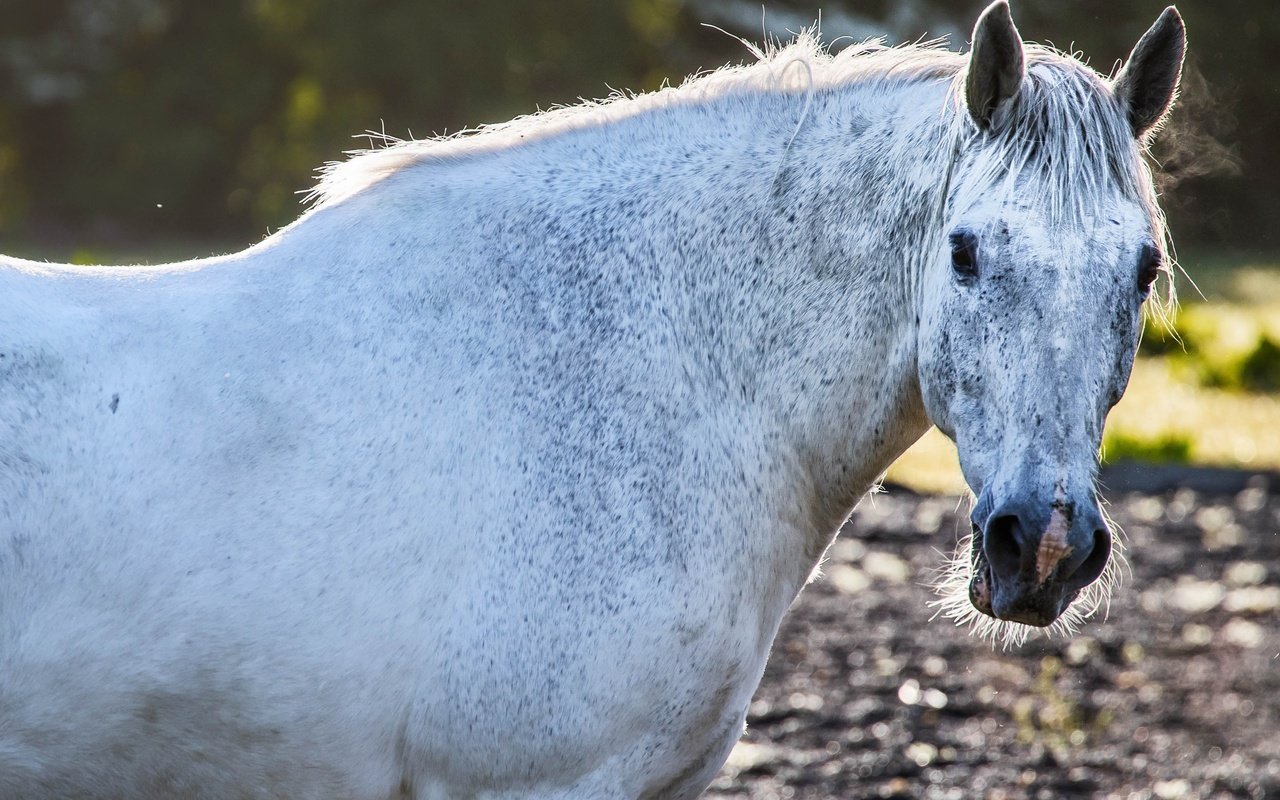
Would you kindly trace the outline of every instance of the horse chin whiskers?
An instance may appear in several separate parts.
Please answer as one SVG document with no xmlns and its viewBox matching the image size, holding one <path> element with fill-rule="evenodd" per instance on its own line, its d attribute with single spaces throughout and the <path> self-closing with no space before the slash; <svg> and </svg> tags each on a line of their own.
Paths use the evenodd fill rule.
<svg viewBox="0 0 1280 800">
<path fill-rule="evenodd" d="M 975 607 L 971 595 L 976 569 L 986 569 L 980 557 L 975 557 L 976 533 L 972 530 L 960 538 L 952 554 L 938 570 L 931 585 L 938 597 L 929 604 L 935 611 L 934 618 L 941 617 L 954 621 L 957 626 L 967 627 L 971 634 L 1007 649 L 1022 645 L 1031 638 L 1075 635 L 1083 624 L 1101 611 L 1104 619 L 1108 615 L 1111 592 L 1120 584 L 1123 571 L 1126 567 L 1121 537 L 1112 532 L 1112 555 L 1101 577 L 1079 591 L 1052 625 L 1042 628 L 999 619 Z"/>
</svg>

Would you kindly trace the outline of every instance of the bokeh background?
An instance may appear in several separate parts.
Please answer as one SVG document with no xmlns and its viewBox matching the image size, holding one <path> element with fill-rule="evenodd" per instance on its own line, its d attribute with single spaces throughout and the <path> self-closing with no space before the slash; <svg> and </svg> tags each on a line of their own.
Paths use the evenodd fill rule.
<svg viewBox="0 0 1280 800">
<path fill-rule="evenodd" d="M 981 6 L 954 0 L 835 0 L 831 2 L 716 0 L 230 0 L 214 3 L 185 0 L 1 0 L 4 23 L 0 28 L 0 251 L 18 256 L 80 263 L 157 262 L 241 249 L 296 218 L 317 166 L 370 143 L 365 130 L 403 138 L 452 132 L 619 89 L 648 91 L 697 71 L 751 58 L 734 34 L 756 42 L 781 39 L 821 19 L 823 37 L 835 47 L 878 35 L 893 43 L 945 36 L 960 48 Z M 1280 124 L 1280 75 L 1265 43 L 1280 40 L 1280 13 L 1270 0 L 1187 0 L 1180 4 L 1192 38 L 1181 104 L 1154 151 L 1181 265 L 1195 281 L 1181 280 L 1182 311 L 1149 330 L 1132 391 L 1108 429 L 1106 459 L 1280 468 L 1280 271 L 1280 197 L 1275 132 Z M 1162 2 L 1014 0 L 1015 17 L 1025 37 L 1087 54 L 1098 71 L 1110 74 L 1162 8 Z M 890 479 L 929 490 L 961 490 L 948 443 L 935 433 L 890 473 Z"/>
<path fill-rule="evenodd" d="M 648 90 L 696 71 L 749 57 L 739 42 L 699 23 L 709 23 L 749 39 L 782 38 L 821 17 L 824 37 L 838 46 L 880 34 L 893 43 L 943 35 L 961 46 L 981 4 L 951 0 L 836 0 L 824 3 L 739 0 L 233 0 L 205 4 L 186 0 L 4 0 L 0 48 L 0 236 L 61 245 L 68 236 L 89 245 L 142 244 L 168 237 L 249 242 L 298 215 L 297 190 L 309 186 L 314 168 L 353 146 L 352 135 L 372 129 L 403 137 L 452 131 L 619 89 Z M 1280 217 L 1280 161 L 1275 158 L 1274 132 L 1280 121 L 1280 76 L 1264 44 L 1280 35 L 1280 12 L 1267 0 L 1188 0 L 1180 4 L 1192 37 L 1179 143 L 1162 148 L 1166 168 L 1180 179 L 1209 170 L 1170 193 L 1169 212 L 1183 246 L 1264 255 L 1280 247 L 1272 222 Z M 1015 0 L 1015 16 L 1025 37 L 1088 54 L 1096 68 L 1108 74 L 1159 12 L 1163 2 Z"/>
<path fill-rule="evenodd" d="M 1274 54 L 1280 19 L 1274 0 L 1180 0 L 1191 38 L 1182 99 L 1153 152 L 1181 266 L 1176 313 L 1149 321 L 1131 388 L 1108 422 L 1102 478 L 1110 514 L 1127 533 L 1130 566 L 1107 619 L 1068 639 L 1039 639 L 1007 653 L 933 618 L 927 581 L 950 541 L 969 530 L 953 448 L 931 432 L 889 471 L 890 493 L 864 502 L 829 555 L 826 577 L 807 589 L 786 620 L 749 717 L 749 729 L 708 796 L 725 798 L 974 797 L 1280 798 L 1280 309 L 1279 72 Z M 890 44 L 943 36 L 960 48 L 982 4 L 974 0 L 707 0 L 0 0 L 0 253 L 74 263 L 154 263 L 242 249 L 296 218 L 317 166 L 370 143 L 362 131 L 407 138 L 450 132 L 621 89 L 647 91 L 697 71 L 751 58 L 741 41 L 783 40 L 821 18 L 823 38 L 836 47 L 882 34 Z M 1011 0 L 1023 37 L 1086 53 L 1097 70 L 1110 74 L 1161 10 L 1165 0 Z"/>
</svg>

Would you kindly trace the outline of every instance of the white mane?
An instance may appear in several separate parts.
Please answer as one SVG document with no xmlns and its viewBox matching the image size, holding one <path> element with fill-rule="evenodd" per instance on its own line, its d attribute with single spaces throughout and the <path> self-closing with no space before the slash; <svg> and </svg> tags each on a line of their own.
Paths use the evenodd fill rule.
<svg viewBox="0 0 1280 800">
<path fill-rule="evenodd" d="M 790 43 L 764 51 L 751 47 L 758 61 L 689 76 L 681 85 L 641 94 L 618 91 L 605 98 L 546 110 L 440 137 L 406 140 L 370 132 L 385 145 L 347 152 L 350 158 L 326 164 L 306 200 L 318 208 L 341 201 L 400 171 L 427 160 L 459 158 L 513 147 L 535 140 L 601 125 L 663 108 L 753 92 L 789 92 L 807 94 L 879 78 L 889 90 L 903 82 L 938 80 L 952 82 L 951 97 L 957 109 L 964 103 L 960 83 L 968 56 L 945 49 L 945 39 L 887 48 L 879 38 L 833 53 L 807 30 Z M 1027 78 L 1020 94 L 995 122 L 992 146 L 980 148 L 978 175 L 986 179 L 969 182 L 973 191 L 984 191 L 1031 171 L 1043 176 L 1046 193 L 1059 212 L 1071 214 L 1074 199 L 1087 198 L 1110 186 L 1144 202 L 1161 228 L 1154 233 L 1158 241 L 1164 238 L 1163 221 L 1151 189 L 1150 170 L 1142 159 L 1133 159 L 1132 135 L 1122 112 L 1112 97 L 1109 83 L 1074 57 L 1041 45 L 1026 44 Z M 966 125 L 965 114 L 956 114 L 955 119 Z"/>
<path fill-rule="evenodd" d="M 964 68 L 964 57 L 943 49 L 941 40 L 890 48 L 875 39 L 833 54 L 809 32 L 802 33 L 791 43 L 765 51 L 753 49 L 759 60 L 747 65 L 730 65 L 688 77 L 681 85 L 641 94 L 617 91 L 605 98 L 550 109 L 440 137 L 406 140 L 375 133 L 368 134 L 388 146 L 348 151 L 349 160 L 330 162 L 321 169 L 318 183 L 306 197 L 319 208 L 351 196 L 401 170 L 428 159 L 447 159 L 494 151 L 570 131 L 595 127 L 658 109 L 745 92 L 757 91 L 805 93 L 877 77 L 905 80 L 948 79 Z"/>
</svg>

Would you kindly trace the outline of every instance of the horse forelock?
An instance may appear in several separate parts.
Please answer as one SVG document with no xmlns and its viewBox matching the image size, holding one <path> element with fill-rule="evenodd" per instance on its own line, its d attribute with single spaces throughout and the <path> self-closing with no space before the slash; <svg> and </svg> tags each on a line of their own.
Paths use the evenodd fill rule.
<svg viewBox="0 0 1280 800">
<path fill-rule="evenodd" d="M 1073 57 L 1040 45 L 1026 45 L 1027 72 L 1018 94 L 996 114 L 989 134 L 978 133 L 963 118 L 963 76 L 956 77 L 952 95 L 961 136 L 969 136 L 969 190 L 981 193 L 1018 191 L 1025 199 L 1029 189 L 1040 194 L 1030 199 L 1040 202 L 1047 214 L 1058 222 L 1084 221 L 1097 207 L 1099 199 L 1117 194 L 1142 204 L 1152 221 L 1154 239 L 1164 242 L 1168 234 L 1156 198 L 1145 142 L 1136 139 L 1125 113 L 1113 95 L 1109 81 Z"/>
<path fill-rule="evenodd" d="M 1037 205 L 1053 226 L 1089 225 L 1105 200 L 1118 195 L 1141 205 L 1151 223 L 1151 237 L 1172 254 L 1172 244 L 1157 198 L 1146 140 L 1136 139 L 1125 112 L 1115 98 L 1108 80 L 1074 57 L 1040 45 L 1029 44 L 1025 46 L 1027 69 L 1019 93 L 999 109 L 988 132 L 979 132 L 964 112 L 964 73 L 954 76 L 950 101 L 954 109 L 952 134 L 958 141 L 955 158 L 964 165 L 964 179 L 953 184 L 951 202 L 959 204 L 982 197 L 1014 197 Z M 1163 303 L 1157 303 L 1156 313 L 1167 312 L 1175 302 L 1172 280 L 1167 280 Z M 1166 258 L 1164 269 L 1170 274 L 1175 260 Z"/>
</svg>

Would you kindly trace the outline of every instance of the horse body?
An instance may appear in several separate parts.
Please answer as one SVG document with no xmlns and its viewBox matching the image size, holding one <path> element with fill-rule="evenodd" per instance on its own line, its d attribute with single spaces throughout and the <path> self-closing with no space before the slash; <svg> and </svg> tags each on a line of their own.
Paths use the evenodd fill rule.
<svg viewBox="0 0 1280 800">
<path fill-rule="evenodd" d="M 909 351 L 857 358 L 869 341 L 892 346 L 873 267 L 861 292 L 839 292 L 830 262 L 789 292 L 737 282 L 760 267 L 760 242 L 727 235 L 717 251 L 680 254 L 673 241 L 711 223 L 740 231 L 744 216 L 796 214 L 773 199 L 773 158 L 737 167 L 724 155 L 743 145 L 657 142 L 633 159 L 544 180 L 582 146 L 557 139 L 469 164 L 425 164 L 300 223 L 246 254 L 190 268 L 71 270 L 28 264 L 9 267 L 5 297 L 29 297 L 8 315 L 5 435 L 9 454 L 5 511 L 19 544 L 3 565 L 7 618 L 24 622 L 5 649 L 7 695 L 67 702 L 45 719 L 74 748 L 106 738 L 202 746 L 225 773 L 199 781 L 212 797 L 229 772 L 253 786 L 242 765 L 380 763 L 371 780 L 519 787 L 525 776 L 559 762 L 565 779 L 638 767 L 701 787 L 738 734 L 777 624 L 853 501 L 925 423 L 922 411 L 880 387 L 911 386 Z M 677 172 L 676 162 L 697 152 L 719 164 L 720 220 L 681 218 L 706 186 L 665 193 L 630 213 L 637 186 Z M 7 750 L 9 776 L 87 769 L 69 750 Z M 802 341 L 836 316 L 849 331 L 795 386 Z M 784 252 L 835 248 L 798 225 L 762 246 Z M 335 778 L 318 766 L 275 766 L 288 790 Z M 328 692 L 276 681 L 288 675 L 327 676 Z M 583 222 L 590 215 L 639 223 L 610 233 Z M 52 686 L 113 686 L 93 701 Z M 599 787 L 601 794 L 665 790 L 658 784 Z M 179 696 L 200 697 L 200 721 L 183 715 Z M 40 642 L 56 660 L 27 659 L 28 642 Z M 759 337 L 739 334 L 741 317 L 759 319 Z M 763 315 L 807 323 L 782 331 Z M 715 118 L 725 112 L 693 107 L 678 112 Z M 352 758 L 380 739 L 379 757 Z"/>
<path fill-rule="evenodd" d="M 939 392 L 921 385 L 919 338 L 939 324 L 921 294 L 946 239 L 939 175 L 952 169 L 958 116 L 947 106 L 960 58 L 921 49 L 904 78 L 890 70 L 800 90 L 759 80 L 699 97 L 683 89 L 544 134 L 422 158 L 317 209 L 266 242 L 239 255 L 171 267 L 75 269 L 8 260 L 0 275 L 0 739 L 0 797 L 696 797 L 737 740 L 779 622 L 859 496 L 927 424 Z M 785 57 L 749 69 L 787 76 Z"/>
</svg>

